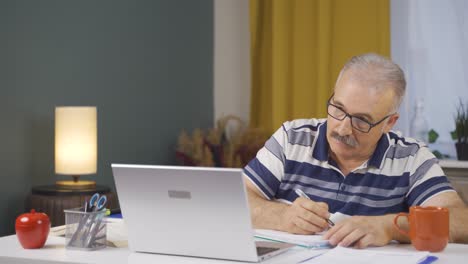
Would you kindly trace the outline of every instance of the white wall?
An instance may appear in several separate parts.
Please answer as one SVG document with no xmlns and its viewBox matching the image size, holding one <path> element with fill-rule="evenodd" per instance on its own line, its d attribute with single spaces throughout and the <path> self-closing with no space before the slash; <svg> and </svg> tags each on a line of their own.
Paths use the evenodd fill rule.
<svg viewBox="0 0 468 264">
<path fill-rule="evenodd" d="M 250 111 L 250 90 L 251 85 L 250 70 L 250 40 L 249 17 L 249 0 L 215 0 L 214 5 L 214 114 L 215 121 L 219 118 L 223 116 L 232 114 L 238 116 L 248 124 Z"/>
<path fill-rule="evenodd" d="M 407 79 L 407 95 L 401 109 L 401 118 L 397 127 L 408 134 L 416 100 L 424 100 L 425 112 L 429 127 L 435 129 L 440 135 L 438 141 L 440 146 L 433 146 L 446 154 L 456 155 L 450 135 L 450 131 L 454 130 L 454 122 L 453 118 L 459 98 L 468 103 L 468 1 L 462 0 L 391 0 L 391 48 L 392 58 L 404 69 Z"/>
<path fill-rule="evenodd" d="M 425 112 L 429 127 L 435 129 L 440 135 L 438 142 L 442 145 L 440 150 L 447 154 L 456 155 L 449 133 L 454 129 L 453 117 L 459 97 L 468 102 L 468 1 L 462 0 L 391 0 L 391 48 L 392 58 L 404 69 L 408 83 L 406 98 L 400 110 L 401 116 L 396 129 L 402 130 L 406 135 L 410 135 L 409 129 L 414 110 L 416 99 L 424 100 Z M 214 116 L 215 120 L 224 115 L 233 114 L 248 122 L 250 109 L 250 89 L 251 85 L 250 68 L 249 0 L 214 0 Z"/>
</svg>

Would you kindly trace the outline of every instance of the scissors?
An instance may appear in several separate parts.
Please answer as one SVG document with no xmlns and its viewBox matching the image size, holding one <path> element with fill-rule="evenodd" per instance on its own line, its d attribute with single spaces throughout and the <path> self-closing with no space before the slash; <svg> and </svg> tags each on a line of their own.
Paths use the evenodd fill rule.
<svg viewBox="0 0 468 264">
<path fill-rule="evenodd" d="M 107 202 L 107 197 L 104 195 L 100 196 L 98 193 L 94 193 L 89 202 L 89 210 L 92 212 L 98 211 L 102 209 L 105 205 Z"/>
<path fill-rule="evenodd" d="M 88 224 L 89 227 L 87 229 L 84 233 L 83 238 L 83 242 L 85 247 L 90 248 L 95 241 L 95 238 L 100 229 L 101 224 L 102 220 L 102 217 L 98 217 L 97 221 L 96 219 L 97 215 L 93 215 L 90 220 Z M 94 193 L 89 202 L 90 211 L 93 212 L 101 211 L 105 206 L 107 202 L 107 197 L 104 195 L 100 196 L 98 193 Z"/>
<path fill-rule="evenodd" d="M 96 224 L 100 225 L 101 220 L 96 222 L 96 217 L 97 215 L 93 212 L 98 212 L 104 208 L 107 202 L 107 197 L 104 195 L 100 196 L 98 193 L 93 194 L 88 203 L 85 204 L 85 213 L 92 213 L 83 215 L 81 219 L 77 229 L 69 243 L 71 246 L 76 240 L 81 241 L 83 246 L 88 245 L 85 241 L 92 234 L 92 230 L 96 228 Z M 79 240 L 77 236 L 81 236 Z"/>
<path fill-rule="evenodd" d="M 69 242 L 69 245 L 73 245 L 81 240 L 84 245 L 84 241 L 89 234 L 93 225 L 95 221 L 96 215 L 91 213 L 102 210 L 107 202 L 107 197 L 104 195 L 100 196 L 98 193 L 94 193 L 88 203 L 88 202 L 85 203 L 84 210 L 85 214 L 81 216 L 81 218 L 79 222 L 78 227 L 75 232 L 72 236 Z"/>
</svg>

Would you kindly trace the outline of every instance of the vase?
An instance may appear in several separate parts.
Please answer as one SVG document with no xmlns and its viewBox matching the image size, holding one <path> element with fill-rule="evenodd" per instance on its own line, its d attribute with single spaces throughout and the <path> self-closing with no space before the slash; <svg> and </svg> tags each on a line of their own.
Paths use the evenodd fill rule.
<svg viewBox="0 0 468 264">
<path fill-rule="evenodd" d="M 468 160 L 468 143 L 464 142 L 460 142 L 462 143 L 456 143 L 456 148 L 458 160 Z"/>
</svg>

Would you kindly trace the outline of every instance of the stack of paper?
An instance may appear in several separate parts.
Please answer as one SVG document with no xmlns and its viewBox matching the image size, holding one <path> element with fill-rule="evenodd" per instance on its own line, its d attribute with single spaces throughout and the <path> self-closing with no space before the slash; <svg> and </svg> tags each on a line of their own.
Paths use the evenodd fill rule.
<svg viewBox="0 0 468 264">
<path fill-rule="evenodd" d="M 341 263 L 352 264 L 369 264 L 373 263 L 386 264 L 408 264 L 429 263 L 436 260 L 437 258 L 429 255 L 429 252 L 425 251 L 389 251 L 369 249 L 356 249 L 340 247 L 335 248 L 323 254 L 314 256 L 301 262 L 301 263 L 318 264 L 327 264 L 332 263 L 337 264 Z"/>
<path fill-rule="evenodd" d="M 107 222 L 107 241 L 113 244 L 113 246 L 120 248 L 124 247 L 128 247 L 128 238 L 127 229 L 125 223 L 123 219 L 113 218 L 106 218 Z"/>
<path fill-rule="evenodd" d="M 297 235 L 284 232 L 280 231 L 263 229 L 255 229 L 255 237 L 268 240 L 293 244 L 308 248 L 330 248 L 331 246 L 327 240 L 323 240 L 321 235 Z"/>
</svg>

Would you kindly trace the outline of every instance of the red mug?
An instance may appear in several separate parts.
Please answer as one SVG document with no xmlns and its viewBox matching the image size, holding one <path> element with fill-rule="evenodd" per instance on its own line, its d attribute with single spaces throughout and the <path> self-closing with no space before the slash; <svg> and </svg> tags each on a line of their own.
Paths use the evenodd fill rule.
<svg viewBox="0 0 468 264">
<path fill-rule="evenodd" d="M 51 224 L 49 218 L 46 214 L 37 212 L 33 208 L 30 213 L 22 214 L 16 218 L 15 228 L 17 237 L 21 245 L 26 249 L 34 249 L 43 247 L 47 239 L 50 229 Z"/>
<path fill-rule="evenodd" d="M 447 245 L 449 238 L 449 210 L 446 208 L 431 206 L 426 207 L 418 206 L 411 206 L 409 213 L 399 213 L 394 219 L 394 225 L 400 233 L 409 237 L 414 247 L 418 250 L 434 252 L 442 251 Z M 397 221 L 400 216 L 408 217 L 409 232 L 401 229 L 398 225 Z"/>
</svg>

